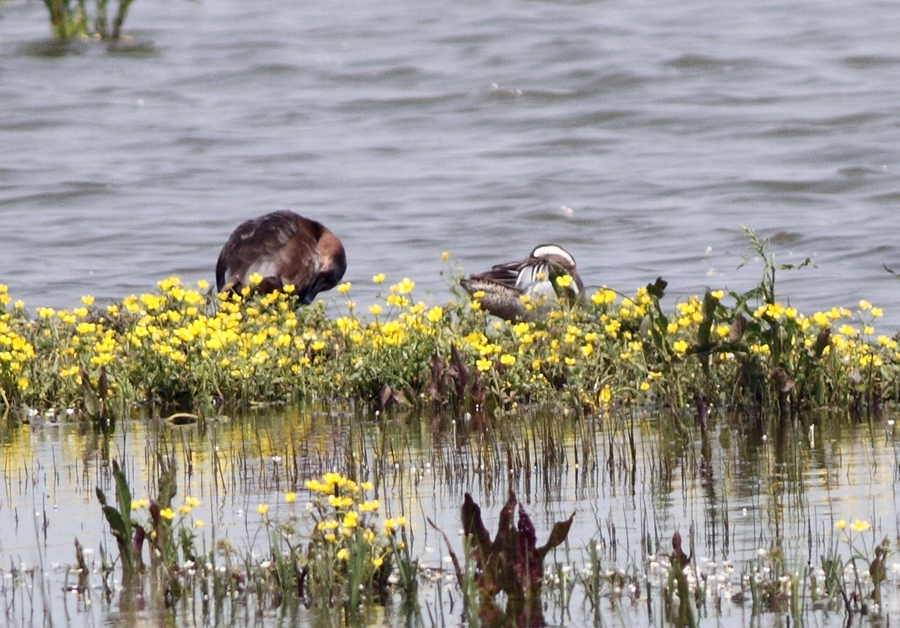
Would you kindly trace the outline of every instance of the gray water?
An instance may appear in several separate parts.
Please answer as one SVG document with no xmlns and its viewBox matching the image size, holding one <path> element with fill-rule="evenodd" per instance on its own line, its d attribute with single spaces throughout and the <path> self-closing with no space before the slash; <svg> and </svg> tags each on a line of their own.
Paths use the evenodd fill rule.
<svg viewBox="0 0 900 628">
<path fill-rule="evenodd" d="M 448 250 L 467 273 L 526 255 L 538 242 L 557 242 L 573 252 L 586 283 L 630 291 L 662 274 L 676 299 L 710 286 L 744 290 L 756 283 L 761 266 L 737 269 L 746 251 L 741 224 L 771 239 L 779 261 L 795 264 L 812 257 L 818 267 L 782 275 L 781 294 L 805 312 L 867 299 L 886 310 L 879 332 L 900 329 L 899 285 L 881 266 L 900 267 L 897 239 L 900 216 L 900 47 L 894 2 L 721 2 L 357 1 L 280 2 L 273 0 L 198 2 L 138 0 L 124 29 L 133 39 L 111 49 L 96 41 L 53 47 L 42 2 L 18 0 L 0 5 L 0 279 L 29 306 L 69 307 L 86 293 L 102 302 L 153 288 L 157 280 L 174 273 L 186 280 L 211 279 L 219 248 L 238 222 L 277 208 L 289 208 L 327 223 L 345 242 L 354 297 L 365 304 L 373 294 L 370 275 L 384 271 L 391 283 L 407 275 L 439 301 L 448 294 L 439 254 Z"/>
<path fill-rule="evenodd" d="M 312 499 L 303 482 L 356 460 L 365 476 L 377 480 L 380 518 L 406 514 L 413 552 L 425 568 L 441 571 L 452 584 L 445 540 L 427 523 L 430 518 L 447 536 L 454 552 L 461 553 L 459 508 L 467 491 L 482 505 L 486 524 L 493 534 L 507 489 L 514 490 L 534 522 L 540 544 L 555 523 L 575 514 L 566 546 L 547 560 L 571 567 L 573 579 L 587 563 L 588 546 L 602 545 L 603 567 L 641 576 L 647 572 L 648 554 L 667 554 L 672 533 L 678 529 L 690 543 L 699 571 L 720 574 L 727 560 L 735 571 L 725 580 L 733 592 L 748 591 L 740 575 L 754 572 L 761 554 L 778 547 L 785 557 L 786 570 L 803 578 L 807 567 L 817 572 L 831 550 L 849 558 L 850 545 L 835 539 L 835 521 L 862 519 L 872 523 L 872 531 L 855 536 L 855 549 L 867 557 L 882 537 L 899 538 L 900 500 L 896 488 L 900 436 L 894 418 L 851 424 L 816 414 L 807 424 L 761 433 L 742 417 L 720 416 L 705 454 L 696 430 L 665 429 L 672 417 L 555 419 L 565 426 L 554 445 L 536 440 L 526 453 L 530 416 L 502 419 L 493 428 L 515 436 L 506 442 L 515 462 L 496 446 L 497 433 L 464 420 L 435 422 L 395 413 L 380 419 L 356 416 L 337 403 L 329 408 L 250 412 L 239 418 L 218 417 L 199 425 L 175 426 L 156 420 L 122 421 L 105 437 L 84 424 L 37 420 L 31 425 L 3 424 L 0 433 L 0 615 L 10 625 L 155 625 L 178 626 L 212 625 L 193 602 L 166 609 L 147 603 L 138 609 L 121 588 L 117 568 L 111 582 L 116 594 L 110 604 L 101 598 L 100 547 L 116 556 L 115 544 L 95 496 L 95 486 L 114 494 L 108 458 L 120 460 L 136 500 L 156 495 L 156 455 L 165 451 L 177 468 L 175 509 L 191 495 L 201 503 L 175 526 L 203 520 L 195 547 L 210 548 L 224 538 L 255 566 L 271 555 L 267 532 L 256 505 L 269 504 L 271 520 L 285 522 L 294 513 L 303 532 L 313 526 L 305 505 Z M 657 614 L 664 569 L 650 603 L 609 593 L 600 626 L 665 625 L 646 614 L 649 606 Z M 754 618 L 749 600 L 708 602 L 702 625 L 779 625 L 780 613 L 769 610 Z M 451 583 L 442 602 L 423 581 L 419 601 L 434 612 L 422 625 L 465 625 L 450 598 L 459 592 Z M 577 586 L 566 618 L 554 603 L 547 603 L 546 616 L 551 625 L 582 626 L 591 623 L 582 585 Z M 892 548 L 881 621 L 900 613 L 900 561 Z M 70 591 L 75 538 L 83 545 L 90 570 L 90 589 L 83 597 Z M 843 613 L 822 611 L 805 599 L 803 617 L 813 626 L 871 625 L 865 616 L 848 623 Z M 280 608 L 264 608 L 254 625 L 278 627 Z M 290 625 L 326 625 L 301 612 Z M 296 505 L 283 501 L 287 490 L 297 490 Z M 146 522 L 147 511 L 135 511 L 134 518 Z M 556 447 L 552 462 L 544 454 Z M 398 621 L 370 625 L 408 625 Z M 628 453 L 632 436 L 636 454 Z"/>
</svg>

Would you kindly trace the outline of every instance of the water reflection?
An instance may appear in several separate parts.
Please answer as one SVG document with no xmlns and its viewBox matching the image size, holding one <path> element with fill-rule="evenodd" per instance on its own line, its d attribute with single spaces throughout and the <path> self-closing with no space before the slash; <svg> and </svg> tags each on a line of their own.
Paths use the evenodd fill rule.
<svg viewBox="0 0 900 628">
<path fill-rule="evenodd" d="M 209 540 L 226 537 L 233 545 L 259 556 L 267 551 L 256 506 L 267 503 L 273 518 L 288 513 L 283 494 L 293 490 L 304 496 L 304 481 L 330 470 L 373 483 L 385 517 L 403 514 L 410 520 L 415 553 L 428 568 L 443 569 L 446 544 L 425 522 L 430 517 L 461 552 L 459 508 L 467 492 L 483 506 L 486 524 L 491 528 L 509 490 L 515 491 L 544 539 L 553 523 L 576 513 L 566 550 L 554 559 L 582 566 L 589 549 L 598 543 L 609 566 L 645 565 L 655 554 L 668 554 L 672 532 L 680 531 L 699 565 L 723 560 L 737 566 L 777 547 L 791 566 L 815 565 L 830 546 L 836 520 L 865 519 L 873 524 L 870 548 L 890 531 L 899 514 L 893 484 L 897 467 L 897 440 L 892 419 L 874 418 L 855 423 L 840 414 L 823 414 L 792 422 L 711 413 L 706 433 L 693 426 L 696 418 L 629 414 L 589 418 L 552 408 L 473 418 L 405 412 L 372 413 L 347 402 L 291 408 L 260 408 L 235 417 L 221 416 L 178 427 L 158 418 L 122 421 L 107 435 L 84 424 L 6 421 L 2 430 L 3 507 L 0 512 L 3 563 L 48 574 L 51 583 L 66 579 L 76 537 L 96 563 L 99 550 L 116 551 L 96 500 L 94 487 L 115 494 L 109 463 L 120 459 L 136 499 L 155 494 L 160 455 L 176 461 L 179 499 L 189 495 L 201 502 L 191 515 L 206 523 L 198 532 Z M 111 621 L 143 614 L 131 597 L 118 595 L 111 603 L 66 609 L 70 613 L 99 614 Z M 59 613 L 68 603 L 54 585 L 44 602 Z M 177 624 L 189 620 L 177 613 L 172 620 Z M 90 574 L 95 588 L 101 575 Z"/>
</svg>

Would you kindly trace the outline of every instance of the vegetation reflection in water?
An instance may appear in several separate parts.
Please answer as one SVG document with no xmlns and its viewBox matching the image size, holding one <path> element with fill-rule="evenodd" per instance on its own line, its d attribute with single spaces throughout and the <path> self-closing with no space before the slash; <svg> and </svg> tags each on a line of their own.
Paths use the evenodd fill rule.
<svg viewBox="0 0 900 628">
<path fill-rule="evenodd" d="M 540 538 L 547 538 L 554 523 L 574 515 L 566 543 L 547 555 L 544 566 L 542 615 L 552 625 L 692 624 L 706 620 L 739 626 L 756 617 L 791 615 L 798 621 L 835 625 L 869 616 L 884 617 L 900 606 L 894 478 L 898 466 L 895 426 L 890 418 L 854 422 L 843 413 L 815 413 L 796 421 L 712 412 L 705 430 L 672 421 L 672 416 L 620 411 L 590 417 L 556 407 L 460 417 L 394 410 L 378 417 L 337 406 L 251 413 L 239 419 L 216 418 L 181 427 L 160 420 L 120 421 L 112 432 L 95 431 L 89 424 L 8 424 L 4 431 L 5 508 L 0 513 L 4 570 L 0 594 L 10 622 L 60 624 L 70 616 L 131 618 L 170 616 L 178 626 L 217 621 L 249 621 L 266 625 L 290 619 L 304 625 L 435 625 L 476 623 L 485 602 L 473 587 L 479 582 L 474 562 L 461 568 L 472 579 L 459 582 L 449 559 L 453 551 L 465 563 L 467 543 L 459 535 L 461 506 L 468 491 L 481 506 L 486 527 L 493 528 L 509 490 L 516 491 Z M 141 558 L 145 568 L 125 577 L 121 553 L 94 492 L 99 485 L 109 505 L 125 511 L 148 532 Z M 320 590 L 297 584 L 310 564 L 323 570 Z M 122 499 L 112 461 L 120 462 L 132 504 Z M 352 573 L 344 566 L 356 556 L 367 570 Z M 351 581 L 362 594 L 352 605 L 345 586 Z M 380 577 L 383 589 L 358 587 Z M 684 539 L 676 551 L 671 544 L 676 532 Z M 391 570 L 375 576 L 391 556 Z"/>
</svg>

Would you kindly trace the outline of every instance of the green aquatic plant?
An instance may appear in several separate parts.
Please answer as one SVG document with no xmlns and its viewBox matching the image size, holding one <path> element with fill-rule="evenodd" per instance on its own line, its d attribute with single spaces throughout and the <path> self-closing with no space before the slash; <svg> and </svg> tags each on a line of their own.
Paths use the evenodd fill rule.
<svg viewBox="0 0 900 628">
<path fill-rule="evenodd" d="M 115 14 L 110 23 L 108 7 L 108 0 L 95 0 L 93 16 L 90 15 L 85 0 L 43 0 L 49 14 L 51 31 L 54 38 L 60 40 L 67 40 L 80 37 L 95 37 L 99 39 L 105 39 L 115 40 L 121 38 L 121 30 L 128 11 L 133 0 L 118 0 L 118 4 Z"/>
</svg>

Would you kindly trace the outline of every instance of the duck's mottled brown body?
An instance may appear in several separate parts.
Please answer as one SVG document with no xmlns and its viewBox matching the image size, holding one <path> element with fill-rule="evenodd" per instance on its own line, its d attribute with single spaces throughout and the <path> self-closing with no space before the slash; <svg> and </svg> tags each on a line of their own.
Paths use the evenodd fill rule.
<svg viewBox="0 0 900 628">
<path fill-rule="evenodd" d="M 541 315 L 550 306 L 558 300 L 558 295 L 561 290 L 576 297 L 583 293 L 583 283 L 577 271 L 574 258 L 561 247 L 554 245 L 539 245 L 525 260 L 496 265 L 486 272 L 471 275 L 468 279 L 461 280 L 461 284 L 470 295 L 480 294 L 481 306 L 490 313 L 508 320 L 528 320 Z M 565 275 L 571 276 L 572 280 L 569 286 L 563 289 L 554 284 L 556 278 Z M 523 300 L 523 295 L 529 297 Z"/>
<path fill-rule="evenodd" d="M 268 293 L 292 284 L 302 304 L 310 304 L 318 293 L 333 288 L 341 279 L 346 269 L 346 257 L 342 243 L 334 234 L 319 222 L 308 219 L 290 211 L 277 211 L 243 223 L 235 229 L 223 247 L 216 266 L 217 289 L 240 291 L 243 286 L 249 285 L 249 277 L 257 272 L 264 280 L 253 289 Z"/>
</svg>

